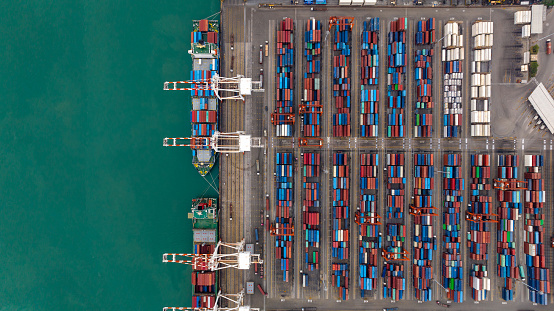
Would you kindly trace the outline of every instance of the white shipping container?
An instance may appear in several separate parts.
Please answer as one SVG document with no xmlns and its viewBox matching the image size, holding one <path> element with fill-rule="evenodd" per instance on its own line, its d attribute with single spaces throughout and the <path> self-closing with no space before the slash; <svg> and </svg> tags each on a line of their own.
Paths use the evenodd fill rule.
<svg viewBox="0 0 554 311">
<path fill-rule="evenodd" d="M 529 255 L 532 256 L 536 256 L 536 244 L 529 244 Z"/>
</svg>

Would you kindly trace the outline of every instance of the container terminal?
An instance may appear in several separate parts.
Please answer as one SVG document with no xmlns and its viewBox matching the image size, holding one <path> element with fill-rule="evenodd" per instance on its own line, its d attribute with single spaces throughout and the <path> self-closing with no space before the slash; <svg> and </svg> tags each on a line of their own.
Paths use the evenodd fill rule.
<svg viewBox="0 0 554 311">
<path fill-rule="evenodd" d="M 187 90 L 212 90 L 217 105 L 215 117 L 203 112 L 191 115 L 193 124 L 213 124 L 213 131 L 187 143 L 168 139 L 165 146 L 189 146 L 196 150 L 209 150 L 219 165 L 219 199 L 199 199 L 196 210 L 215 204 L 217 232 L 195 236 L 195 248 L 193 254 L 166 254 L 165 261 L 178 262 L 179 255 L 188 255 L 196 274 L 192 305 L 182 309 L 273 310 L 417 310 L 450 308 L 456 310 L 549 310 L 554 301 L 551 289 L 554 250 L 552 201 L 554 103 L 552 99 L 554 63 L 550 56 L 549 37 L 554 31 L 550 9 L 540 5 L 487 5 L 471 3 L 368 1 L 260 1 L 223 0 L 217 36 L 209 38 L 218 44 L 218 68 L 210 67 L 212 78 L 191 76 Z M 222 268 L 223 262 L 236 255 L 237 267 Z M 193 225 L 193 230 L 209 230 L 204 221 Z M 249 254 L 248 265 L 241 266 L 241 254 Z M 210 217 L 205 212 L 193 211 L 194 218 Z"/>
</svg>

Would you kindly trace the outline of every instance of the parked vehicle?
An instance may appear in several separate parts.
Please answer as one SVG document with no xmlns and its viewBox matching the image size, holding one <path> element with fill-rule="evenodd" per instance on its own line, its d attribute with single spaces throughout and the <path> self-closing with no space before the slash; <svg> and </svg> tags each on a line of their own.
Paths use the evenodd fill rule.
<svg viewBox="0 0 554 311">
<path fill-rule="evenodd" d="M 260 45 L 259 58 L 259 64 L 262 64 L 263 62 L 263 47 L 264 46 Z"/>
</svg>

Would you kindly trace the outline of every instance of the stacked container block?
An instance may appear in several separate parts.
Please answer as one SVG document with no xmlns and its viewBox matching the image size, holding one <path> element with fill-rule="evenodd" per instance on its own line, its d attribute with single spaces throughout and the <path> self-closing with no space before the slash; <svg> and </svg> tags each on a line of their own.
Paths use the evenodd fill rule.
<svg viewBox="0 0 554 311">
<path fill-rule="evenodd" d="M 413 258 L 412 267 L 414 292 L 415 298 L 421 301 L 429 301 L 433 300 L 432 293 L 432 286 L 433 270 L 432 266 L 433 252 L 436 248 L 436 239 L 433 228 L 433 216 L 434 212 L 432 204 L 434 181 L 434 159 L 433 154 L 414 154 L 414 187 L 412 207 L 410 212 L 413 216 L 413 244 L 412 248 Z"/>
<path fill-rule="evenodd" d="M 462 126 L 462 94 L 463 68 L 464 53 L 462 27 L 461 22 L 447 22 L 444 27 L 444 35 L 442 53 L 444 90 L 443 91 L 443 108 L 444 112 L 443 119 L 443 137 L 459 137 Z"/>
<path fill-rule="evenodd" d="M 192 271 L 191 279 L 195 294 L 216 294 L 216 272 L 210 271 Z"/>
<path fill-rule="evenodd" d="M 490 194 L 491 186 L 490 173 L 490 155 L 486 154 L 471 154 L 471 161 L 470 199 L 466 216 L 469 232 L 467 239 L 467 243 L 470 259 L 474 260 L 485 261 L 489 259 L 487 247 L 491 242 L 491 231 L 492 223 L 477 220 L 494 221 L 492 202 L 492 197 Z"/>
<path fill-rule="evenodd" d="M 378 178 L 379 168 L 379 155 L 375 153 L 369 154 L 361 154 L 360 163 L 360 205 L 358 214 L 359 230 L 359 270 L 360 268 L 359 282 L 361 290 L 361 297 L 366 297 L 370 291 L 376 288 L 376 283 L 378 272 L 378 261 L 380 250 L 382 247 L 382 237 L 379 231 L 379 222 L 378 207 L 377 203 L 378 199 L 378 188 L 379 182 Z"/>
<path fill-rule="evenodd" d="M 404 213 L 404 206 L 405 186 L 406 180 L 404 176 L 404 154 L 387 154 L 387 168 L 386 172 L 387 176 L 387 191 L 386 216 L 387 219 L 403 219 Z"/>
<path fill-rule="evenodd" d="M 320 173 L 321 153 L 304 153 L 302 156 L 303 167 L 302 168 L 302 185 L 304 193 L 303 200 L 302 216 L 304 241 L 305 239 L 304 269 L 308 271 L 315 271 L 319 270 L 320 224 Z"/>
<path fill-rule="evenodd" d="M 350 20 L 345 18 L 338 19 L 338 25 L 334 25 L 332 34 L 334 39 L 333 42 L 333 94 L 336 110 L 333 114 L 333 137 L 349 137 L 351 134 L 351 80 L 350 76 L 351 54 L 351 36 L 352 30 L 349 24 Z"/>
<path fill-rule="evenodd" d="M 349 189 L 350 179 L 349 163 L 348 155 L 344 153 L 333 153 L 333 177 L 332 181 L 333 191 L 333 199 L 331 215 L 332 229 L 332 254 L 332 267 L 333 271 L 332 278 L 333 286 L 338 287 L 340 299 L 344 300 L 348 300 L 349 278 L 349 236 L 350 232 L 349 223 L 350 204 L 349 203 L 350 193 Z"/>
<path fill-rule="evenodd" d="M 379 92 L 378 88 L 379 74 L 379 18 L 372 18 L 368 21 L 364 21 L 361 40 L 362 44 L 361 55 L 361 95 L 360 118 L 360 137 L 378 137 L 379 115 Z"/>
<path fill-rule="evenodd" d="M 490 117 L 491 83 L 492 55 L 493 35 L 493 22 L 487 21 L 477 21 L 472 25 L 473 59 L 471 65 L 471 136 L 490 136 Z"/>
<path fill-rule="evenodd" d="M 504 279 L 501 297 L 507 301 L 512 301 L 514 294 L 514 278 L 518 276 L 518 271 L 516 262 L 515 225 L 521 212 L 522 206 L 519 190 L 505 190 L 499 189 L 497 192 L 497 199 L 500 205 L 497 212 L 499 216 L 499 222 L 497 226 L 497 254 L 496 258 L 497 266 L 497 275 Z M 498 155 L 498 180 L 516 183 L 518 174 L 519 159 L 519 155 Z"/>
<path fill-rule="evenodd" d="M 276 253 L 276 260 L 282 272 L 282 277 L 277 277 L 285 282 L 289 282 L 293 263 L 293 236 L 279 235 L 281 233 L 287 234 L 292 232 L 293 220 L 293 183 L 294 179 L 293 172 L 293 157 L 292 153 L 276 153 L 276 166 L 275 170 L 276 182 L 276 212 L 275 227 L 277 234 L 275 243 Z"/>
<path fill-rule="evenodd" d="M 483 301 L 487 299 L 488 294 L 490 291 L 490 278 L 488 278 L 488 273 L 486 264 L 474 264 L 470 272 L 469 281 L 470 286 L 472 290 L 472 298 L 476 301 Z"/>
<path fill-rule="evenodd" d="M 321 134 L 321 115 L 322 110 L 320 77 L 321 69 L 321 22 L 313 19 L 306 23 L 306 30 L 304 34 L 304 56 L 306 61 L 303 84 L 303 105 L 307 106 L 303 115 L 302 130 L 303 136 L 308 137 L 319 137 Z"/>
<path fill-rule="evenodd" d="M 447 295 L 448 299 L 459 303 L 463 302 L 463 263 L 461 253 L 461 245 L 462 237 L 460 216 L 463 202 L 462 192 L 464 189 L 464 180 L 462 177 L 461 158 L 461 154 L 444 154 L 443 157 L 443 196 L 444 200 L 443 219 L 443 243 L 442 266 L 443 286 L 449 289 Z"/>
<path fill-rule="evenodd" d="M 395 301 L 403 299 L 404 292 L 406 288 L 406 282 L 404 272 L 404 265 L 402 264 L 389 262 L 384 265 L 382 274 L 383 282 L 383 298 L 389 298 Z"/>
<path fill-rule="evenodd" d="M 212 308 L 215 306 L 216 296 L 213 295 L 209 296 L 205 296 L 193 295 L 192 298 L 192 308 Z"/>
<path fill-rule="evenodd" d="M 404 270 L 404 265 L 401 263 L 393 263 L 389 261 L 405 259 L 406 255 L 404 244 L 406 236 L 406 227 L 404 224 L 404 208 L 405 188 L 406 180 L 404 176 L 404 154 L 386 154 L 386 163 L 387 167 L 386 174 L 387 199 L 385 211 L 386 217 L 385 235 L 386 239 L 384 247 L 387 262 L 383 267 L 383 271 L 382 276 L 385 282 L 383 285 L 383 297 L 398 300 L 402 299 L 406 285 Z"/>
<path fill-rule="evenodd" d="M 525 261 L 527 268 L 527 282 L 530 288 L 528 288 L 528 296 L 531 302 L 543 305 L 548 305 L 548 295 L 550 292 L 550 279 L 549 270 L 546 264 L 546 250 L 548 246 L 545 247 L 545 231 L 544 224 L 545 216 L 544 212 L 546 197 L 544 182 L 541 175 L 543 164 L 543 155 L 525 155 L 524 163 L 526 168 L 524 176 L 527 187 L 525 191 L 524 216 L 524 243 Z"/>
<path fill-rule="evenodd" d="M 388 112 L 387 133 L 387 137 L 404 137 L 404 128 L 405 120 L 404 111 L 406 103 L 406 90 L 404 85 L 405 79 L 407 57 L 406 50 L 406 40 L 407 18 L 400 18 L 390 23 L 390 30 L 388 34 L 387 49 L 387 62 L 388 66 L 387 73 L 387 82 L 388 86 L 387 90 L 388 102 L 387 108 Z"/>
<path fill-rule="evenodd" d="M 282 114 L 294 114 L 293 96 L 294 92 L 294 21 L 290 18 L 284 18 L 279 24 L 279 28 L 277 32 L 277 79 L 276 104 L 275 113 Z M 280 137 L 287 136 L 293 136 L 293 125 L 286 121 L 288 117 L 285 115 L 277 115 L 276 136 Z"/>
<path fill-rule="evenodd" d="M 435 41 L 435 18 L 430 18 L 429 20 L 417 22 L 417 31 L 415 35 L 415 55 L 414 59 L 415 67 L 415 77 L 416 83 L 415 87 L 416 95 L 416 101 L 414 109 L 414 137 L 431 137 L 433 129 L 432 125 L 433 119 L 433 111 L 434 105 L 432 89 L 432 82 L 433 76 L 432 65 L 432 61 L 434 53 L 433 45 Z"/>
</svg>

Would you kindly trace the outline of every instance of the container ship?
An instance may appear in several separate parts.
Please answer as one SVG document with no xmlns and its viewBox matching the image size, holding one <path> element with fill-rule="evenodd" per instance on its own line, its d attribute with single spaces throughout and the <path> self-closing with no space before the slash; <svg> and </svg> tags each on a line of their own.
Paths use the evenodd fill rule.
<svg viewBox="0 0 554 311">
<path fill-rule="evenodd" d="M 192 206 L 191 213 L 188 214 L 188 218 L 192 219 L 193 241 L 193 254 L 213 254 L 218 241 L 218 200 L 215 198 L 197 198 L 192 200 Z M 216 272 L 209 270 L 206 260 L 198 258 L 194 264 L 191 279 L 193 287 L 192 300 L 192 308 L 213 308 L 216 301 L 218 276 Z"/>
<path fill-rule="evenodd" d="M 192 55 L 193 65 L 189 80 L 197 82 L 197 86 L 191 88 L 192 106 L 191 114 L 192 132 L 192 137 L 197 137 L 204 138 L 211 137 L 217 129 L 219 104 L 215 92 L 209 88 L 205 88 L 199 84 L 210 80 L 211 77 L 219 71 L 219 21 L 213 20 L 195 20 L 193 23 L 193 31 L 191 34 L 191 49 L 187 52 Z M 214 165 L 216 161 L 216 154 L 210 147 L 203 144 L 197 144 L 193 143 L 192 152 L 193 152 L 192 163 L 199 173 L 203 176 L 207 175 Z"/>
</svg>

